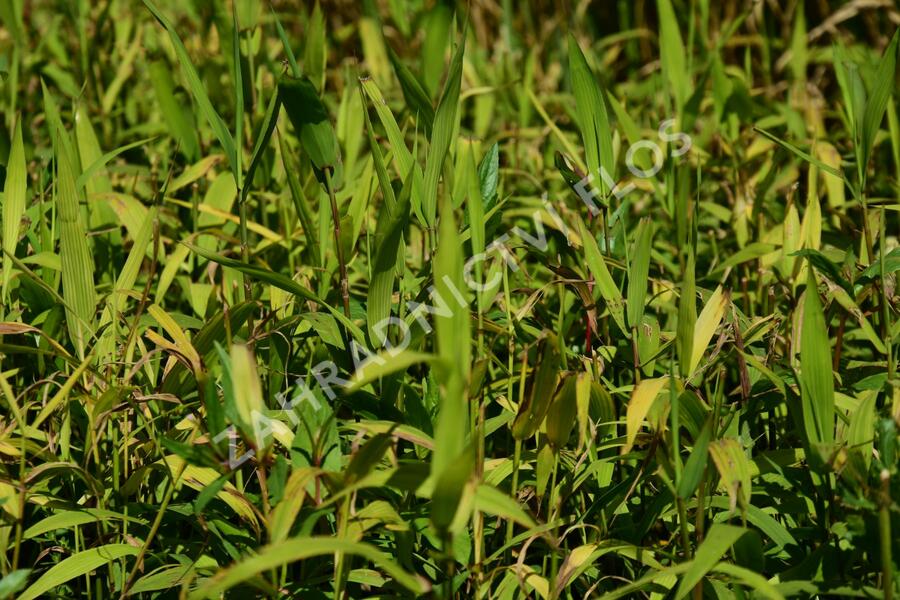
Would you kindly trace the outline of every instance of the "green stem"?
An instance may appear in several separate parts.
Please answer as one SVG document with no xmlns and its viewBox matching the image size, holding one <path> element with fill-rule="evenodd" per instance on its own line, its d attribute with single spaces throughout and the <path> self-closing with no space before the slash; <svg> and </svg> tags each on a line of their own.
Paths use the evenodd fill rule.
<svg viewBox="0 0 900 600">
<path fill-rule="evenodd" d="M 881 493 L 879 515 L 879 524 L 882 567 L 882 587 L 884 600 L 892 600 L 893 594 L 893 573 L 892 550 L 891 524 L 890 507 L 891 503 L 890 486 L 890 472 L 885 468 L 881 473 Z"/>
<path fill-rule="evenodd" d="M 345 315 L 349 320 L 351 318 L 349 300 L 349 285 L 345 259 L 341 242 L 341 232 L 340 219 L 331 174 L 330 168 L 326 168 L 325 172 L 326 186 L 329 197 L 333 223 L 333 231 L 334 239 L 339 266 L 341 296 Z"/>
</svg>

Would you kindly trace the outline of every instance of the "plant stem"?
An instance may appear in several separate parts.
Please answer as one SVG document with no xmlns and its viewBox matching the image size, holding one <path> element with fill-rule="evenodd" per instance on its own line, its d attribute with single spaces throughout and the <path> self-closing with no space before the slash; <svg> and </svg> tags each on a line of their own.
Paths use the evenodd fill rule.
<svg viewBox="0 0 900 600">
<path fill-rule="evenodd" d="M 334 239 L 339 266 L 340 285 L 343 308 L 346 318 L 351 319 L 349 300 L 349 285 L 345 259 L 341 242 L 341 230 L 340 221 L 334 188 L 331 176 L 331 169 L 326 167 L 325 172 L 326 186 L 329 197 L 333 223 L 333 229 Z"/>
<path fill-rule="evenodd" d="M 891 503 L 890 486 L 890 472 L 885 468 L 880 474 L 881 486 L 879 517 L 880 545 L 882 564 L 882 587 L 884 600 L 892 600 L 893 594 L 893 573 L 892 550 L 891 524 L 890 507 Z"/>
</svg>

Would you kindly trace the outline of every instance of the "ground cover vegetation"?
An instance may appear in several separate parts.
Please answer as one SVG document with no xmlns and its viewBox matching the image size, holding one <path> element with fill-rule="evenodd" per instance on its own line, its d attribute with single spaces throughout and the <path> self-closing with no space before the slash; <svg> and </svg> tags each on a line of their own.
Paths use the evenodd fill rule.
<svg viewBox="0 0 900 600">
<path fill-rule="evenodd" d="M 6 0 L 0 3 L 0 242 L 0 598 L 618 598 L 891 598 L 897 595 L 900 390 L 897 372 L 900 175 L 900 123 L 894 98 L 900 12 L 891 0 L 629 1 L 398 0 L 330 1 Z"/>
</svg>

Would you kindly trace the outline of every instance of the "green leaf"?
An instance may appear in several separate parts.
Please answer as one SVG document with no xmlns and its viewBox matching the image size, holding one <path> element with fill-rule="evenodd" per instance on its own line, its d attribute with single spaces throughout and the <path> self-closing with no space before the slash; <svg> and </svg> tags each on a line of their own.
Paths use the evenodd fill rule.
<svg viewBox="0 0 900 600">
<path fill-rule="evenodd" d="M 187 597 L 193 600 L 220 597 L 224 592 L 257 575 L 296 561 L 317 557 L 333 556 L 336 551 L 357 556 L 364 560 L 372 563 L 391 577 L 400 585 L 416 594 L 423 594 L 429 592 L 430 584 L 419 577 L 405 571 L 388 555 L 367 544 L 333 537 L 296 537 L 262 547 L 257 553 L 221 570 L 212 577 L 202 581 Z"/>
<path fill-rule="evenodd" d="M 388 47 L 388 56 L 399 81 L 405 101 L 416 118 L 424 127 L 425 134 L 430 137 L 435 117 L 435 111 L 428 95 L 421 83 L 397 55 L 392 48 Z"/>
<path fill-rule="evenodd" d="M 897 29 L 880 61 L 872 83 L 872 88 L 866 103 L 861 132 L 862 158 L 860 167 L 863 173 L 867 167 L 878 131 L 884 116 L 888 101 L 892 94 L 895 82 L 898 41 L 900 34 L 900 29 Z"/>
<path fill-rule="evenodd" d="M 127 544 L 109 544 L 86 550 L 62 560 L 47 571 L 18 597 L 18 600 L 32 600 L 40 597 L 44 594 L 61 586 L 71 580 L 84 575 L 112 561 L 128 556 L 135 556 L 139 551 L 137 547 Z"/>
<path fill-rule="evenodd" d="M 146 144 L 156 138 L 148 138 L 127 144 L 109 152 L 99 157 L 84 168 L 81 174 L 77 179 L 76 184 L 79 189 L 84 188 L 94 175 L 103 168 L 114 158 L 128 151 Z"/>
<path fill-rule="evenodd" d="M 693 373 L 698 366 L 708 345 L 711 341 L 724 315 L 730 299 L 728 293 L 724 293 L 720 285 L 709 298 L 698 318 L 693 329 L 693 335 L 691 357 L 688 372 Z"/>
<path fill-rule="evenodd" d="M 22 132 L 22 116 L 16 118 L 16 123 L 6 168 L 6 179 L 4 183 L 2 213 L 2 247 L 3 251 L 2 296 L 8 303 L 9 298 L 8 287 L 12 270 L 12 261 L 11 257 L 15 255 L 16 246 L 19 238 L 20 224 L 26 208 L 27 175 Z"/>
<path fill-rule="evenodd" d="M 684 574 L 674 597 L 679 600 L 685 597 L 719 561 L 737 540 L 747 531 L 743 528 L 719 523 L 714 523 L 708 532 L 703 542 L 697 550 L 688 570 Z"/>
<path fill-rule="evenodd" d="M 536 521 L 512 498 L 493 486 L 485 484 L 479 484 L 476 490 L 475 497 L 475 509 L 484 513 L 506 519 L 517 523 L 527 528 L 537 527 Z"/>
<path fill-rule="evenodd" d="M 261 267 L 254 266 L 211 252 L 187 242 L 181 242 L 189 249 L 202 257 L 227 267 L 232 268 L 276 287 L 322 306 L 347 328 L 358 342 L 364 344 L 366 339 L 361 330 L 340 311 L 327 303 L 312 292 L 286 276 Z"/>
<path fill-rule="evenodd" d="M 652 225 L 649 219 L 644 218 L 639 224 L 630 259 L 627 294 L 627 311 L 628 323 L 633 332 L 642 322 L 648 286 L 648 281 L 652 235 Z"/>
<path fill-rule="evenodd" d="M 155 61 L 149 64 L 149 74 L 153 87 L 156 100 L 169 132 L 176 141 L 180 150 L 190 162 L 200 159 L 200 146 L 198 138 L 198 131 L 190 102 L 181 102 L 176 96 L 175 85 L 169 65 L 161 61 Z"/>
<path fill-rule="evenodd" d="M 431 520 L 436 529 L 443 532 L 449 530 L 454 533 L 454 525 L 463 521 L 467 515 L 459 515 L 460 510 L 467 511 L 472 505 L 464 500 L 466 485 L 474 471 L 475 465 L 474 457 L 471 450 L 464 450 L 455 460 L 438 474 L 431 497 L 432 501 L 430 515 Z"/>
<path fill-rule="evenodd" d="M 690 248 L 681 285 L 678 308 L 678 316 L 676 338 L 676 344 L 680 373 L 682 377 L 688 377 L 692 371 L 694 329 L 697 321 L 695 275 L 695 263 L 694 252 Z"/>
<path fill-rule="evenodd" d="M 96 305 L 93 276 L 94 272 L 94 263 L 88 243 L 85 226 L 82 219 L 81 196 L 76 184 L 74 167 L 71 156 L 61 144 L 61 151 L 57 157 L 58 165 L 57 203 L 60 227 L 60 256 L 62 269 L 63 296 L 67 307 L 66 316 L 69 333 L 79 358 L 83 358 L 93 330 L 92 324 Z"/>
<path fill-rule="evenodd" d="M 320 99 L 313 83 L 306 76 L 299 78 L 283 77 L 278 85 L 278 93 L 303 148 L 318 172 L 330 169 L 333 173 L 332 177 L 335 187 L 341 187 L 343 178 L 339 146 L 336 134 L 330 121 L 327 109 Z"/>
<path fill-rule="evenodd" d="M 847 434 L 847 442 L 851 451 L 858 452 L 867 471 L 871 462 L 874 437 L 877 393 L 869 390 L 861 399 L 857 407 L 852 413 Z"/>
<path fill-rule="evenodd" d="M 439 362 L 439 358 L 433 354 L 420 352 L 408 349 L 401 350 L 389 350 L 375 354 L 359 366 L 346 389 L 349 393 L 360 389 L 366 385 L 381 378 L 400 371 L 404 371 L 414 364 L 423 363 L 434 363 Z"/>
<path fill-rule="evenodd" d="M 579 219 L 579 231 L 585 251 L 585 259 L 589 269 L 613 319 L 623 333 L 628 337 L 630 332 L 625 323 L 624 299 L 608 270 L 604 259 L 593 235 L 586 227 L 583 222 Z"/>
<path fill-rule="evenodd" d="M 586 162 L 589 176 L 599 180 L 598 187 L 604 195 L 610 191 L 605 179 L 600 177 L 601 167 L 615 180 L 616 172 L 612 146 L 612 132 L 605 103 L 598 84 L 574 36 L 570 34 L 568 40 L 568 58 L 574 97 L 575 95 L 577 120 L 585 150 Z"/>
<path fill-rule="evenodd" d="M 449 196 L 443 198 L 439 229 L 438 246 L 433 265 L 434 284 L 432 297 L 437 304 L 444 304 L 449 310 L 437 312 L 434 317 L 434 324 L 438 353 L 447 368 L 437 370 L 436 375 L 442 391 L 435 432 L 436 449 L 432 461 L 432 472 L 439 475 L 455 461 L 463 450 L 468 427 L 466 384 L 469 376 L 471 349 L 469 296 L 468 289 L 463 280 L 463 250 Z"/>
<path fill-rule="evenodd" d="M 661 391 L 669 382 L 668 376 L 658 378 L 641 380 L 634 388 L 626 410 L 626 443 L 621 449 L 621 454 L 626 454 L 631 451 L 639 430 Z"/>
<path fill-rule="evenodd" d="M 707 467 L 708 457 L 708 448 L 712 434 L 712 420 L 707 420 L 704 426 L 696 440 L 683 470 L 681 480 L 678 485 L 677 491 L 679 498 L 686 499 L 692 495 L 699 485 Z"/>
<path fill-rule="evenodd" d="M 773 134 L 765 130 L 754 126 L 754 130 L 792 153 L 807 162 L 815 166 L 824 172 L 845 181 L 849 186 L 849 183 L 841 172 L 826 164 L 795 146 L 779 138 Z"/>
<path fill-rule="evenodd" d="M 254 175 L 262 160 L 265 151 L 268 147 L 273 132 L 277 123 L 281 105 L 279 93 L 272 94 L 264 119 L 261 124 L 253 150 L 242 189 L 241 188 L 242 200 L 245 200 L 253 183 Z"/>
<path fill-rule="evenodd" d="M 324 85 L 327 54 L 327 48 L 326 27 L 324 15 L 317 0 L 307 21 L 305 30 L 304 67 L 308 76 L 317 89 L 321 91 Z"/>
<path fill-rule="evenodd" d="M 214 107 L 204 88 L 199 76 L 191 61 L 187 51 L 173 24 L 168 20 L 151 0 L 143 0 L 145 5 L 168 33 L 176 53 L 183 73 L 188 83 L 188 87 L 196 102 L 223 148 L 232 170 L 236 182 L 240 180 L 240 166 L 235 142 L 225 123 Z"/>
<path fill-rule="evenodd" d="M 360 80 L 360 86 L 372 103 L 385 131 L 390 149 L 400 177 L 406 177 L 413 167 L 414 160 L 407 146 L 401 131 L 377 84 L 371 79 L 365 78 Z M 374 139 L 374 135 L 371 135 L 370 142 Z M 370 123 L 368 127 L 371 134 Z M 368 113 L 366 117 L 368 124 Z"/>
<path fill-rule="evenodd" d="M 548 443 L 557 451 L 567 443 L 575 425 L 577 416 L 576 389 L 576 376 L 566 377 L 554 396 L 552 403 L 548 411 L 545 424 Z"/>
<path fill-rule="evenodd" d="M 111 520 L 118 520 L 135 522 L 143 524 L 144 520 L 103 509 L 89 508 L 83 508 L 76 510 L 67 510 L 53 514 L 35 523 L 26 529 L 23 535 L 28 539 L 40 536 L 46 533 L 62 529 L 69 529 L 81 525 Z"/>
<path fill-rule="evenodd" d="M 834 393 L 834 385 L 829 335 L 813 269 L 809 267 L 807 286 L 804 295 L 802 325 L 800 343 L 800 382 L 804 429 L 808 443 L 812 446 L 822 443 L 830 444 L 834 439 L 834 420 L 835 416 Z M 818 453 L 812 452 L 810 458 Z"/>
<path fill-rule="evenodd" d="M 273 7 L 272 8 L 272 14 L 276 25 L 276 29 L 282 44 L 290 66 L 293 77 L 301 77 L 301 72 L 295 56 L 285 31 Z"/>
<path fill-rule="evenodd" d="M 675 104 L 676 111 L 680 112 L 684 107 L 687 100 L 691 93 L 691 85 L 686 64 L 686 55 L 677 17 L 669 0 L 658 0 L 657 5 L 659 13 L 660 39 L 660 54 L 663 72 L 669 84 Z"/>
<path fill-rule="evenodd" d="M 453 56 L 441 98 L 436 113 L 424 175 L 424 195 L 422 205 L 427 227 L 433 226 L 436 218 L 438 183 L 445 159 L 451 144 L 453 133 L 456 128 L 462 73 L 462 69 L 466 40 L 466 31 L 464 30 L 461 40 Z"/>
<path fill-rule="evenodd" d="M 0 599 L 4 600 L 10 598 L 24 587 L 32 570 L 30 569 L 18 569 L 8 573 L 0 580 Z"/>
<path fill-rule="evenodd" d="M 257 419 L 265 410 L 259 378 L 257 373 L 256 358 L 247 346 L 240 344 L 232 344 L 230 351 L 230 359 L 232 390 L 234 397 L 234 403 L 244 431 L 252 434 L 259 447 L 266 441 L 259 439 Z"/>
<path fill-rule="evenodd" d="M 375 232 L 375 253 L 367 296 L 367 323 L 369 336 L 376 348 L 384 346 L 387 340 L 387 321 L 391 314 L 393 290 L 396 278 L 395 271 L 398 261 L 398 256 L 404 254 L 403 237 L 409 220 L 410 208 L 410 191 L 412 187 L 411 173 L 406 179 L 397 204 L 392 206 L 386 201 L 382 206 Z"/>
<path fill-rule="evenodd" d="M 709 452 L 720 475 L 720 486 L 724 487 L 729 496 L 730 506 L 732 512 L 739 504 L 743 512 L 749 507 L 752 490 L 751 471 L 750 463 L 739 440 L 729 437 L 711 442 L 709 446 Z"/>
<path fill-rule="evenodd" d="M 535 368 L 527 398 L 518 408 L 518 412 L 512 426 L 512 436 L 518 440 L 527 440 L 537 432 L 549 409 L 559 381 L 559 345 L 555 335 L 548 333 L 541 341 L 540 362 Z"/>
<path fill-rule="evenodd" d="M 308 253 L 313 266 L 321 266 L 321 257 L 317 229 L 313 220 L 313 212 L 302 186 L 298 179 L 295 164 L 291 157 L 283 135 L 278 135 L 279 148 L 287 182 L 297 215 L 302 227 Z"/>
</svg>

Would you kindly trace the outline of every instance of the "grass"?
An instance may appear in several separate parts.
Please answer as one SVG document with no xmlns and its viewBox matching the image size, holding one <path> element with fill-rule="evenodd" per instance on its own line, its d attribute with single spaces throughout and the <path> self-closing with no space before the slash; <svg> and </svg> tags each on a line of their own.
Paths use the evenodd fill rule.
<svg viewBox="0 0 900 600">
<path fill-rule="evenodd" d="M 616 598 L 897 597 L 900 389 L 896 367 L 900 132 L 895 95 L 900 12 L 888 2 L 749 3 L 696 1 L 539 3 L 382 0 L 347 3 L 8 0 L 0 5 L 0 213 L 3 251 L 0 302 L 0 598 Z"/>
</svg>

